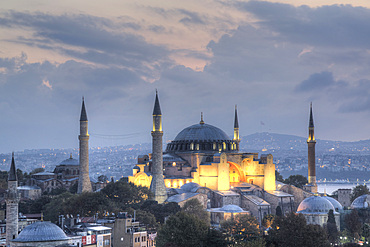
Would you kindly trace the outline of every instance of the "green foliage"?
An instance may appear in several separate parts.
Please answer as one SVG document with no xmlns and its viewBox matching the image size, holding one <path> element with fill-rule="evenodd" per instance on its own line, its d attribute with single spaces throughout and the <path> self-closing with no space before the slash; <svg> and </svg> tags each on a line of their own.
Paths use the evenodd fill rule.
<svg viewBox="0 0 370 247">
<path fill-rule="evenodd" d="M 357 210 L 353 209 L 350 214 L 345 215 L 345 225 L 346 229 L 350 232 L 351 236 L 358 239 L 360 234 L 361 234 L 361 225 L 360 218 L 358 214 Z"/>
<path fill-rule="evenodd" d="M 34 214 L 39 213 L 45 211 L 45 205 L 46 205 L 52 201 L 51 197 L 47 196 L 41 196 L 41 197 L 35 200 L 33 200 L 21 201 L 19 204 L 19 212 L 23 213 L 24 214 Z"/>
<path fill-rule="evenodd" d="M 194 215 L 204 222 L 208 225 L 210 225 L 210 217 L 209 213 L 205 210 L 199 201 L 200 200 L 195 199 L 191 199 L 185 203 L 182 209 L 185 212 Z"/>
<path fill-rule="evenodd" d="M 7 189 L 7 185 L 8 173 L 7 171 L 0 171 L 0 188 L 3 189 Z"/>
<path fill-rule="evenodd" d="M 73 194 L 76 194 L 78 189 L 78 182 L 76 182 L 69 188 L 69 192 Z"/>
<path fill-rule="evenodd" d="M 301 175 L 290 175 L 286 180 L 285 178 L 284 183 L 289 184 L 302 189 L 304 185 L 308 183 L 308 182 L 307 178 Z"/>
<path fill-rule="evenodd" d="M 153 200 L 147 200 L 141 205 L 140 209 L 149 212 L 155 216 L 157 222 L 162 223 L 160 224 L 164 223 L 165 218 L 176 213 L 180 211 L 180 206 L 179 208 L 178 204 L 172 202 L 163 204 L 157 204 L 159 203 Z"/>
<path fill-rule="evenodd" d="M 362 229 L 362 236 L 367 240 L 365 241 L 369 241 L 370 239 L 370 225 L 368 223 L 364 223 L 366 224 L 363 224 Z"/>
<path fill-rule="evenodd" d="M 313 246 L 322 247 L 331 246 L 327 238 L 327 235 L 324 229 L 318 225 L 307 225 L 305 217 L 301 214 L 290 213 L 286 217 L 278 218 L 270 231 L 267 238 L 268 246 L 287 247 L 296 247 L 298 243 L 300 247 L 311 247 Z"/>
<path fill-rule="evenodd" d="M 227 247 L 227 242 L 224 236 L 220 231 L 216 229 L 210 228 L 208 231 L 208 233 L 205 241 L 204 242 L 204 246 L 211 247 Z"/>
<path fill-rule="evenodd" d="M 328 213 L 328 220 L 326 225 L 326 229 L 328 236 L 329 241 L 332 243 L 336 243 L 338 239 L 338 232 L 336 223 L 334 213 L 332 209 L 330 209 Z"/>
<path fill-rule="evenodd" d="M 73 195 L 70 193 L 66 192 L 53 198 L 50 202 L 43 207 L 44 219 L 48 221 L 55 222 L 59 221 L 58 220 L 59 215 L 63 214 L 64 215 L 68 213 L 71 213 L 66 210 L 66 205 L 68 201 Z"/>
<path fill-rule="evenodd" d="M 127 213 L 133 216 L 134 216 L 135 213 L 136 219 L 141 223 L 139 224 L 144 224 L 147 228 L 148 229 L 155 228 L 158 226 L 155 216 L 151 213 L 143 210 L 137 209 L 139 210 L 134 210 L 133 208 L 129 208 L 125 211 L 127 211 Z"/>
<path fill-rule="evenodd" d="M 261 230 L 259 229 L 259 225 L 255 217 L 252 216 L 248 214 L 239 214 L 225 221 L 221 222 L 221 229 L 225 232 L 228 239 L 233 243 L 238 242 L 238 243 L 257 239 L 261 234 Z"/>
<path fill-rule="evenodd" d="M 266 245 L 266 244 L 265 240 L 261 237 L 253 240 L 243 242 L 239 242 L 234 244 L 233 247 L 265 247 Z"/>
<path fill-rule="evenodd" d="M 358 197 L 362 195 L 369 194 L 370 194 L 369 188 L 365 185 L 357 185 L 357 186 L 353 188 L 351 195 L 351 202 L 352 202 Z"/>
<path fill-rule="evenodd" d="M 107 182 L 108 181 L 108 177 L 105 175 L 101 175 L 98 177 L 98 181 L 101 182 Z"/>
<path fill-rule="evenodd" d="M 277 206 L 276 209 L 276 216 L 281 217 L 283 216 L 282 210 L 280 206 Z"/>
<path fill-rule="evenodd" d="M 160 229 L 158 232 L 156 239 L 156 247 L 163 247 L 167 244 L 171 244 L 176 246 L 187 247 L 202 246 L 207 238 L 208 232 L 208 226 L 203 221 L 199 219 L 195 216 L 182 211 L 172 215 Z"/>
<path fill-rule="evenodd" d="M 111 200 L 115 205 L 115 207 L 125 209 L 133 206 L 134 205 L 139 205 L 143 203 L 147 199 L 148 199 L 151 194 L 150 190 L 146 187 L 136 186 L 133 184 L 120 181 L 113 183 L 109 183 L 106 187 L 101 190 L 101 193 Z"/>
<path fill-rule="evenodd" d="M 262 220 L 262 226 L 266 228 L 269 228 L 273 226 L 275 221 L 276 217 L 275 215 L 270 214 L 265 216 L 264 217 Z M 280 210 L 281 212 L 281 209 Z"/>
<path fill-rule="evenodd" d="M 284 179 L 282 175 L 276 170 L 275 171 L 275 177 L 276 181 L 283 182 L 284 182 Z"/>
</svg>

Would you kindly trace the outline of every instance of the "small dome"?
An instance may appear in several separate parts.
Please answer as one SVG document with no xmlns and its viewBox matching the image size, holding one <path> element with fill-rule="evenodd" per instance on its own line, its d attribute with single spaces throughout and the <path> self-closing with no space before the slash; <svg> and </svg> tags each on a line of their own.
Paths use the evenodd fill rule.
<svg viewBox="0 0 370 247">
<path fill-rule="evenodd" d="M 336 210 L 330 201 L 322 197 L 317 196 L 313 196 L 303 200 L 300 204 L 297 210 L 298 213 L 306 213 L 310 214 L 315 213 L 328 213 L 331 208 L 334 212 Z"/>
<path fill-rule="evenodd" d="M 15 239 L 11 241 L 18 242 L 35 242 L 56 241 L 69 240 L 70 238 L 65 234 L 61 228 L 54 224 L 50 222 L 37 222 L 30 225 L 23 229 L 16 239 Z"/>
<path fill-rule="evenodd" d="M 135 165 L 133 169 L 140 170 L 140 167 L 136 165 Z"/>
<path fill-rule="evenodd" d="M 230 140 L 230 139 L 226 133 L 220 129 L 214 126 L 207 124 L 196 124 L 182 130 L 176 137 L 173 141 L 221 141 Z"/>
<path fill-rule="evenodd" d="M 77 166 L 79 165 L 79 161 L 71 157 L 73 156 L 71 154 L 70 158 L 67 159 L 62 161 L 60 164 L 61 165 L 77 165 Z"/>
<path fill-rule="evenodd" d="M 369 207 L 370 203 L 370 195 L 368 194 L 366 194 L 358 197 L 352 202 L 351 207 L 352 209 L 367 208 Z"/>
<path fill-rule="evenodd" d="M 199 184 L 192 182 L 188 183 L 187 183 L 181 186 L 181 190 L 185 192 L 196 192 L 200 186 Z"/>
<path fill-rule="evenodd" d="M 220 207 L 220 211 L 229 212 L 231 213 L 244 212 L 244 210 L 238 206 L 236 205 L 227 205 L 223 206 L 221 209 Z"/>
<path fill-rule="evenodd" d="M 343 207 L 337 200 L 333 198 L 328 196 L 324 196 L 323 198 L 324 198 L 330 202 L 331 202 L 331 203 L 334 207 L 337 212 L 338 212 L 338 211 L 343 209 Z"/>
</svg>

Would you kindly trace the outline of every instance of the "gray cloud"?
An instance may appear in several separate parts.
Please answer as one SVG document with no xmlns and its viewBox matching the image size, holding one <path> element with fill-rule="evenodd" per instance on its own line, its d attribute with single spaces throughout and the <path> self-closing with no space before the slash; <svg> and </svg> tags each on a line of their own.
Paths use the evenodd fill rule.
<svg viewBox="0 0 370 247">
<path fill-rule="evenodd" d="M 1 13 L 0 22 L 0 26 L 10 28 L 20 28 L 33 31 L 33 37 L 20 37 L 10 42 L 19 42 L 31 46 L 36 46 L 45 49 L 52 49 L 64 54 L 98 64 L 124 66 L 136 69 L 147 69 L 145 63 L 166 63 L 170 61 L 168 58 L 169 51 L 164 47 L 147 43 L 143 37 L 127 33 L 121 27 L 125 25 L 135 29 L 141 28 L 132 22 L 126 23 L 116 23 L 111 20 L 104 18 L 87 15 L 66 15 L 54 16 L 42 13 L 33 13 L 9 11 Z"/>
<path fill-rule="evenodd" d="M 312 8 L 305 6 L 296 7 L 286 4 L 265 2 L 261 1 L 250 1 L 246 3 L 238 3 L 238 6 L 253 14 L 259 19 L 258 23 L 263 27 L 273 30 L 279 34 L 277 38 L 301 44 L 315 45 L 329 47 L 356 47 L 369 48 L 370 28 L 370 10 L 363 7 L 354 7 L 350 5 L 335 5 Z"/>
</svg>

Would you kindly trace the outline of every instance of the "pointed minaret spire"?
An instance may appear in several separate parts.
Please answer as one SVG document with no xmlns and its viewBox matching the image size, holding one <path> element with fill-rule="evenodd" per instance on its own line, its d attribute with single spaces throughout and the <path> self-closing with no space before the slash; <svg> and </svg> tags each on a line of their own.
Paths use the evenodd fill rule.
<svg viewBox="0 0 370 247">
<path fill-rule="evenodd" d="M 153 194 L 153 199 L 159 203 L 163 203 L 167 198 L 167 194 L 163 174 L 163 144 L 162 139 L 163 135 L 162 126 L 162 116 L 160 108 L 158 96 L 158 92 L 156 90 L 156 95 L 154 108 L 153 113 L 153 131 L 151 132 L 152 138 L 152 178 L 150 188 Z"/>
<path fill-rule="evenodd" d="M 14 239 L 18 236 L 18 205 L 20 197 L 17 190 L 18 184 L 15 165 L 14 157 L 14 153 L 13 151 L 12 156 L 11 167 L 10 167 L 8 179 L 8 188 L 5 199 L 6 199 L 6 246 L 10 246 L 10 241 Z"/>
<path fill-rule="evenodd" d="M 237 111 L 237 105 L 235 105 L 235 109 L 234 126 L 234 137 L 233 139 L 235 142 L 233 146 L 233 150 L 234 149 L 237 151 L 239 151 L 239 145 L 240 141 L 239 136 L 239 127 Z"/>
<path fill-rule="evenodd" d="M 237 105 L 235 105 L 235 114 L 234 125 L 234 129 L 237 128 L 239 128 L 238 120 L 237 109 Z"/>
<path fill-rule="evenodd" d="M 312 108 L 312 101 L 310 104 L 310 114 L 309 127 L 314 127 L 313 115 Z"/>
<path fill-rule="evenodd" d="M 203 125 L 205 123 L 203 119 L 203 112 L 201 112 L 201 119 L 200 124 Z"/>
<path fill-rule="evenodd" d="M 79 194 L 83 192 L 92 192 L 92 188 L 90 179 L 89 174 L 89 144 L 88 123 L 87 116 L 84 102 L 84 98 L 82 98 L 82 105 L 80 121 L 80 134 L 78 138 L 79 138 L 79 176 L 77 193 Z"/>
<path fill-rule="evenodd" d="M 15 166 L 14 155 L 14 151 L 12 154 L 12 158 L 10 170 L 8 176 L 8 181 L 17 181 L 17 175 Z"/>
<path fill-rule="evenodd" d="M 84 102 L 84 96 L 82 99 L 82 107 L 81 112 L 80 121 L 88 121 Z"/>
<path fill-rule="evenodd" d="M 305 186 L 307 191 L 308 190 L 313 193 L 317 193 L 316 175 L 315 154 L 315 146 L 316 142 L 314 134 L 314 125 L 313 118 L 312 103 L 311 101 L 310 107 L 309 126 L 309 130 L 307 142 L 308 146 L 308 186 Z"/>
<path fill-rule="evenodd" d="M 156 94 L 155 103 L 153 111 L 153 116 L 155 115 L 157 116 L 161 116 L 162 114 L 161 115 L 161 110 L 158 97 L 158 92 L 156 89 Z"/>
</svg>

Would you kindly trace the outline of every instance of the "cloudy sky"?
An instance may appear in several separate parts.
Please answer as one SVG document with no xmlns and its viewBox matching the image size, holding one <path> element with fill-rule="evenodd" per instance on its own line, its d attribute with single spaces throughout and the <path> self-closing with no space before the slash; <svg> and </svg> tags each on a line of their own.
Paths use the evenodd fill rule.
<svg viewBox="0 0 370 247">
<path fill-rule="evenodd" d="M 258 132 L 269 132 L 307 136 L 309 102 L 313 102 L 317 139 L 352 141 L 370 138 L 370 41 L 370 1 L 303 1 L 291 0 L 271 1 L 197 0 L 179 1 L 122 0 L 90 1 L 74 0 L 54 1 L 20 0 L 3 2 L 0 7 L 0 152 L 39 148 L 59 148 L 78 147 L 79 116 L 81 108 L 81 97 L 85 96 L 92 147 L 150 142 L 155 88 L 159 93 L 166 141 L 173 139 L 179 131 L 188 126 L 200 122 L 200 112 L 204 112 L 204 122 L 218 126 L 231 136 L 233 125 L 234 104 L 238 104 L 240 132 L 242 136 Z"/>
</svg>

